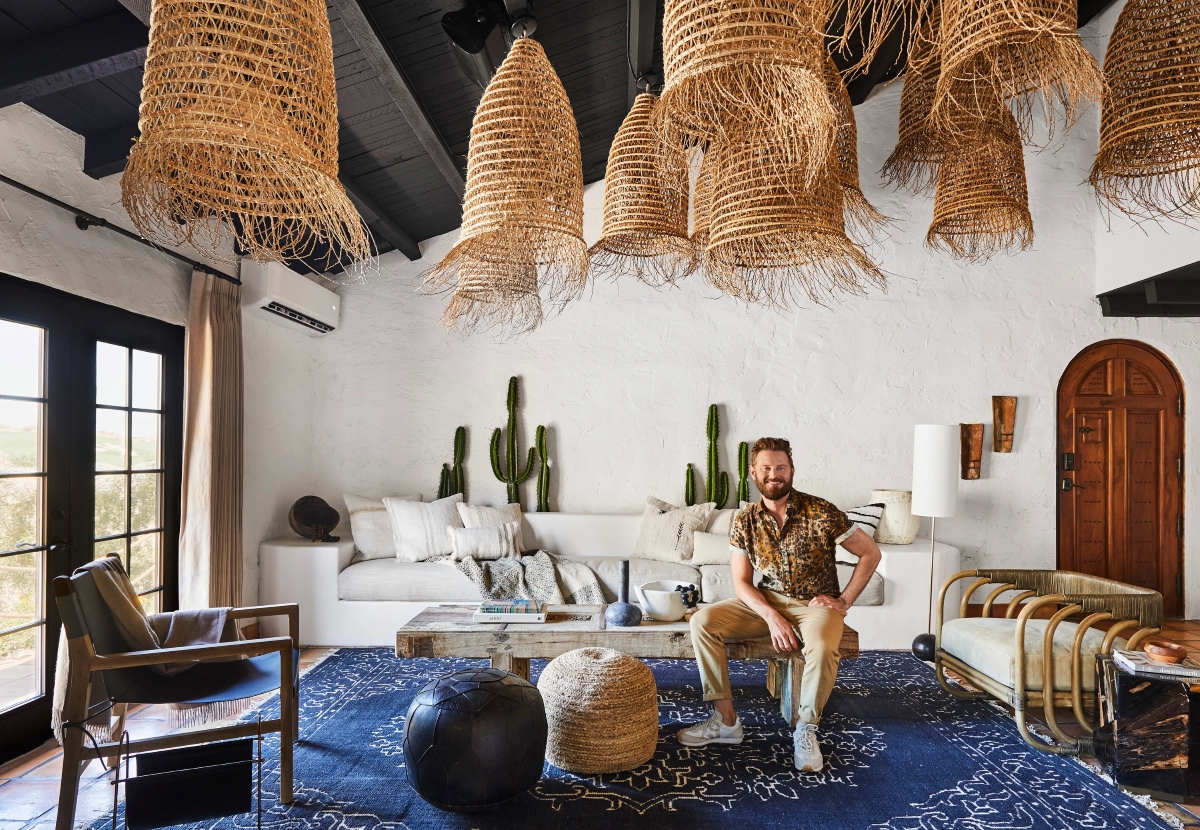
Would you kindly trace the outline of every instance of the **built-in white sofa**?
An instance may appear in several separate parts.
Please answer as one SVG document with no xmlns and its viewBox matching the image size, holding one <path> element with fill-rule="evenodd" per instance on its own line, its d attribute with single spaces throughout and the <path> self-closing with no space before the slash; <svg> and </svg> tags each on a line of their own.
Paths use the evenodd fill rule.
<svg viewBox="0 0 1200 830">
<path fill-rule="evenodd" d="M 260 543 L 260 603 L 296 603 L 300 606 L 301 642 L 307 646 L 394 646 L 396 630 L 428 605 L 449 602 L 478 602 L 481 596 L 473 583 L 452 566 L 436 562 L 401 563 L 393 559 L 359 561 L 352 538 L 347 534 L 338 543 L 314 543 L 294 535 Z M 526 513 L 523 530 L 526 548 L 548 550 L 586 563 L 595 571 L 610 600 L 616 596 L 620 560 L 631 558 L 631 586 L 656 579 L 677 579 L 699 585 L 704 602 L 714 602 L 734 596 L 729 565 L 691 565 L 632 558 L 642 516 L 552 513 Z M 861 649 L 907 649 L 916 635 L 926 631 L 929 596 L 930 542 L 919 537 L 912 545 L 880 545 L 883 556 L 876 578 L 847 617 L 847 624 L 859 631 Z M 960 550 L 941 543 L 937 545 L 933 582 L 939 587 L 960 568 Z M 264 619 L 264 637 L 285 634 L 272 619 Z M 948 596 L 947 611 L 953 617 L 959 600 Z M 844 586 L 852 568 L 839 566 L 839 576 Z M 839 549 L 838 560 L 854 563 L 854 557 Z"/>
</svg>

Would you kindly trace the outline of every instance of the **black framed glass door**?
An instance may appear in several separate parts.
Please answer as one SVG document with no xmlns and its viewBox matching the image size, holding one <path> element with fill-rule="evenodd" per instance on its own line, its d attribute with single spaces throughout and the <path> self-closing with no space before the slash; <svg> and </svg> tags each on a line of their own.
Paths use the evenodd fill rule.
<svg viewBox="0 0 1200 830">
<path fill-rule="evenodd" d="M 0 759 L 14 756 L 48 738 L 59 621 L 49 582 L 99 555 L 117 551 L 131 573 L 148 612 L 177 608 L 177 549 L 182 445 L 184 328 L 0 274 Z"/>
</svg>

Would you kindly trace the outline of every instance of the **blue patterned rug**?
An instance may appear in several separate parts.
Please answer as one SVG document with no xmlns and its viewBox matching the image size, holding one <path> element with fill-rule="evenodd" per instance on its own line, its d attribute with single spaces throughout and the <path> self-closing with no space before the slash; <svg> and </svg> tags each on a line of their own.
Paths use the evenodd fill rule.
<svg viewBox="0 0 1200 830">
<path fill-rule="evenodd" d="M 694 661 L 651 660 L 660 695 L 660 745 L 650 763 L 628 773 L 581 777 L 549 766 L 535 789 L 489 813 L 454 814 L 427 805 L 407 784 L 401 748 L 406 710 L 414 694 L 430 678 L 457 668 L 485 665 L 481 660 L 397 659 L 386 649 L 346 649 L 332 655 L 302 679 L 301 740 L 295 753 L 296 802 L 285 809 L 277 803 L 277 735 L 268 741 L 263 826 L 275 830 L 428 830 L 435 828 L 506 830 L 567 826 L 580 830 L 754 827 L 796 830 L 912 830 L 998 828 L 1167 828 L 1162 819 L 1074 761 L 1041 754 L 1024 744 L 1011 720 L 987 704 L 953 699 L 938 687 L 928 666 L 905 654 L 873 651 L 843 663 L 818 737 L 827 763 L 820 774 L 800 774 L 793 768 L 790 734 L 764 687 L 765 663 L 732 663 L 735 700 L 747 729 L 743 745 L 688 749 L 675 742 L 674 731 L 706 716 Z M 253 814 L 192 826 L 198 830 L 231 830 L 255 827 Z M 264 717 L 279 709 L 274 699 L 263 706 Z M 534 681 L 544 661 L 534 661 Z"/>
</svg>

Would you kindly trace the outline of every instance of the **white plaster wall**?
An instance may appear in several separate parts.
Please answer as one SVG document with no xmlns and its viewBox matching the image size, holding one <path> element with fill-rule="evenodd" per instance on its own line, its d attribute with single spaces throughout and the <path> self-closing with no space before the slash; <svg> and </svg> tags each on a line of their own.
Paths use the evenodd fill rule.
<svg viewBox="0 0 1200 830">
<path fill-rule="evenodd" d="M 1014 454 L 984 456 L 982 480 L 962 483 L 959 515 L 940 524 L 938 536 L 962 548 L 968 565 L 1055 567 L 1055 390 L 1069 360 L 1088 344 L 1112 337 L 1138 338 L 1165 351 L 1189 383 L 1200 377 L 1195 321 L 1103 319 L 1096 300 L 1096 203 L 1085 182 L 1095 149 L 1098 119 L 1093 111 L 1055 151 L 1025 153 L 1036 238 L 1032 250 L 973 267 L 927 251 L 922 243 L 932 212 L 931 200 L 883 189 L 875 173 L 895 144 L 900 87 L 897 82 L 857 108 L 863 189 L 897 224 L 874 251 L 891 277 L 888 292 L 785 315 L 741 306 L 692 276 L 675 289 L 657 292 L 630 280 L 615 284 L 600 274 L 589 294 L 528 337 L 505 343 L 447 333 L 437 324 L 444 300 L 414 294 L 420 271 L 437 262 L 457 238 L 456 232 L 427 242 L 423 259 L 412 264 L 395 254 L 383 257 L 366 285 L 343 287 L 342 326 L 317 346 L 314 421 L 315 492 L 334 503 L 343 494 L 435 493 L 441 463 L 449 460 L 454 427 L 468 425 L 467 482 L 472 502 L 503 502 L 504 489 L 488 468 L 490 430 L 505 423 L 505 385 L 510 374 L 522 377 L 521 447 L 528 447 L 537 423 L 550 430 L 554 467 L 553 508 L 579 512 L 638 512 L 647 494 L 681 501 L 685 463 L 705 469 L 705 407 L 715 401 L 722 409 L 722 467 L 733 470 L 737 443 L 767 434 L 788 437 L 796 450 L 797 486 L 848 507 L 863 502 L 874 487 L 909 487 L 913 424 L 990 421 L 990 395 L 1013 394 L 1020 398 Z M 1200 616 L 1200 544 L 1193 533 L 1187 548 L 1187 611 Z M 585 227 L 589 244 L 599 236 L 602 183 L 587 189 Z M 1187 496 L 1187 516 L 1200 518 L 1195 487 Z M 1191 418 L 1187 437 L 1200 439 L 1200 418 Z"/>
</svg>

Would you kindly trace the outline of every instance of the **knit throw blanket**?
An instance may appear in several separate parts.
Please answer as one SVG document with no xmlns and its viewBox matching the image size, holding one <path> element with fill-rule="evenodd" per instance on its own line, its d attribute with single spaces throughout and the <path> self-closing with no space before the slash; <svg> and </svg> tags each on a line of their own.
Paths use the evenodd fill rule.
<svg viewBox="0 0 1200 830">
<path fill-rule="evenodd" d="M 540 549 L 532 555 L 479 562 L 471 557 L 455 562 L 455 566 L 475 584 L 484 598 L 490 600 L 525 599 L 547 604 L 602 604 L 606 601 L 598 579 L 587 565 L 561 557 Z"/>
</svg>

